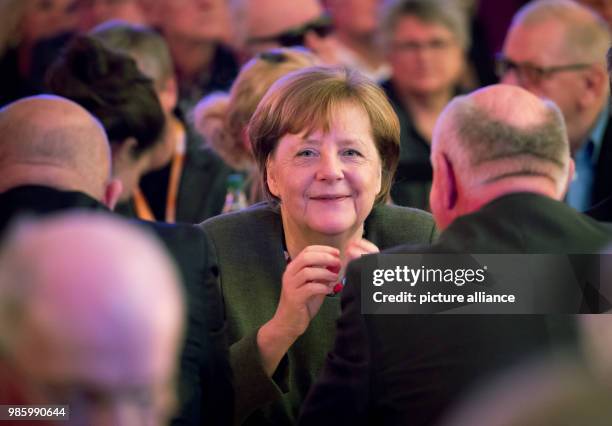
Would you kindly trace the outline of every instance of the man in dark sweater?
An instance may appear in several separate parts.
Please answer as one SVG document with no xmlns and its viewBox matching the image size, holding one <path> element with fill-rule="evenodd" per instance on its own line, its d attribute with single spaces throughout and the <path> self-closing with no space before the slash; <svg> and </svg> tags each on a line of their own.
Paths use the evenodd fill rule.
<svg viewBox="0 0 612 426">
<path fill-rule="evenodd" d="M 24 215 L 35 216 L 76 209 L 96 210 L 110 213 L 120 195 L 121 183 L 110 178 L 111 164 L 109 143 L 102 127 L 86 110 L 71 101 L 53 96 L 40 96 L 20 100 L 0 110 L 0 236 L 10 223 Z M 232 400 L 231 372 L 229 368 L 222 307 L 216 281 L 216 266 L 208 251 L 208 242 L 201 230 L 189 225 L 165 225 L 154 223 L 140 223 L 160 238 L 178 266 L 187 296 L 187 334 L 181 357 L 179 391 L 181 403 L 176 424 L 225 424 L 232 411 L 228 401 Z M 139 261 L 138 254 L 134 253 L 134 263 Z"/>
<path fill-rule="evenodd" d="M 390 249 L 388 253 L 596 253 L 612 240 L 612 229 L 583 215 L 561 202 L 573 172 L 567 135 L 561 113 L 553 103 L 541 100 L 523 89 L 506 85 L 495 85 L 452 100 L 436 124 L 432 146 L 433 184 L 430 198 L 432 211 L 441 234 L 437 243 L 421 250 L 406 246 Z M 572 336 L 572 318 L 551 318 L 544 315 L 361 315 L 361 274 L 368 259 L 363 258 L 349 265 L 334 349 L 328 356 L 322 375 L 305 402 L 301 420 L 302 424 L 337 424 L 432 425 L 437 423 L 448 408 L 480 380 L 549 347 L 560 336 Z"/>
</svg>

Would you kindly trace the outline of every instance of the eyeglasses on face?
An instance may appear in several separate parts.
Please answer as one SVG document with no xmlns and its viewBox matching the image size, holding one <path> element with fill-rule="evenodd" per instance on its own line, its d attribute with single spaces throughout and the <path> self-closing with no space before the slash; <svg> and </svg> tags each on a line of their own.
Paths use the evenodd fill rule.
<svg viewBox="0 0 612 426">
<path fill-rule="evenodd" d="M 553 66 L 545 67 L 541 67 L 528 62 L 515 62 L 499 53 L 495 57 L 496 67 L 496 74 L 501 80 L 508 72 L 513 71 L 516 73 L 518 79 L 524 82 L 537 85 L 544 79 L 556 73 L 581 70 L 589 67 L 593 64 L 585 63 L 577 63 Z"/>
<path fill-rule="evenodd" d="M 291 28 L 275 35 L 249 38 L 247 41 L 248 44 L 275 43 L 283 47 L 299 46 L 303 46 L 306 34 L 312 31 L 320 37 L 327 37 L 333 30 L 331 18 L 327 15 L 323 15 L 319 17 L 295 28 Z"/>
<path fill-rule="evenodd" d="M 411 53 L 424 50 L 428 50 L 436 52 L 440 52 L 445 50 L 453 46 L 457 45 L 454 40 L 451 39 L 435 38 L 430 40 L 422 42 L 418 41 L 407 40 L 403 41 L 393 41 L 392 44 L 393 49 L 407 53 Z"/>
</svg>

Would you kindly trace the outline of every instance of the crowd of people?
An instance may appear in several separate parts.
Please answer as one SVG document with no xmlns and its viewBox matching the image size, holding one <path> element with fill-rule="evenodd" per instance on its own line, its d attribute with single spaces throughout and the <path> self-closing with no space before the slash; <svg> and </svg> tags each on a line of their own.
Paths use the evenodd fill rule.
<svg viewBox="0 0 612 426">
<path fill-rule="evenodd" d="M 612 50 L 608 5 L 603 1 L 515 0 L 493 8 L 488 0 L 0 0 L 0 299 L 0 406 L 60 405 L 67 407 L 73 425 L 316 425 L 331 424 L 410 425 L 576 424 L 612 423 L 612 323 L 604 313 L 612 310 L 612 266 L 604 254 L 612 250 L 612 128 L 610 105 Z M 570 292 L 560 283 L 541 283 L 552 296 L 547 311 L 516 315 L 365 314 L 364 276 L 372 262 L 385 262 L 386 257 L 453 253 L 601 255 L 597 278 L 579 260 L 572 263 L 577 286 Z M 554 305 L 572 293 L 571 309 Z M 59 417 L 37 419 L 52 425 Z M 521 397 L 507 394 L 514 387 Z"/>
</svg>

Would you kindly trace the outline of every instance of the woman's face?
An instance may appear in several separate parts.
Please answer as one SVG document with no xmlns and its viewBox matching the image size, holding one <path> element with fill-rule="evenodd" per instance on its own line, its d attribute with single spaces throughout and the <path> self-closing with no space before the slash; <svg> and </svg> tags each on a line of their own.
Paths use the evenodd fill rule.
<svg viewBox="0 0 612 426">
<path fill-rule="evenodd" d="M 270 192 L 279 198 L 286 232 L 297 232 L 304 237 L 320 235 L 331 236 L 350 235 L 359 230 L 372 208 L 376 197 L 381 188 L 381 160 L 373 139 L 369 117 L 363 109 L 349 104 L 340 106 L 332 118 L 329 132 L 316 131 L 306 137 L 304 132 L 297 134 L 287 134 L 281 138 L 267 165 L 267 181 Z"/>
<path fill-rule="evenodd" d="M 463 52 L 453 33 L 447 28 L 440 24 L 424 22 L 414 17 L 406 16 L 399 20 L 390 44 L 389 59 L 392 69 L 394 83 L 404 92 L 424 95 L 452 89 L 458 83 L 463 67 Z"/>
<path fill-rule="evenodd" d="M 26 42 L 32 43 L 42 39 L 56 35 L 66 31 L 72 31 L 77 28 L 78 18 L 77 2 L 74 0 L 27 0 L 26 7 L 21 26 L 22 33 Z"/>
</svg>

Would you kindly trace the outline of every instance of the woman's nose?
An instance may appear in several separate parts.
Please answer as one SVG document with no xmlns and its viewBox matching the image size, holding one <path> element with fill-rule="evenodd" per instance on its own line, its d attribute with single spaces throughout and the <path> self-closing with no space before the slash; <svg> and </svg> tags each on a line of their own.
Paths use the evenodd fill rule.
<svg viewBox="0 0 612 426">
<path fill-rule="evenodd" d="M 343 165 L 338 155 L 334 153 L 335 154 L 325 154 L 321 155 L 317 171 L 317 179 L 322 180 L 337 180 L 343 178 Z"/>
</svg>

